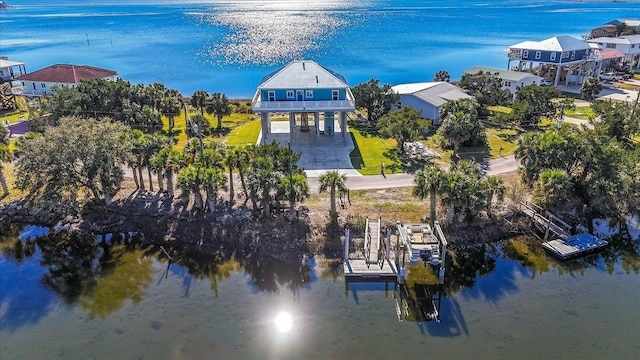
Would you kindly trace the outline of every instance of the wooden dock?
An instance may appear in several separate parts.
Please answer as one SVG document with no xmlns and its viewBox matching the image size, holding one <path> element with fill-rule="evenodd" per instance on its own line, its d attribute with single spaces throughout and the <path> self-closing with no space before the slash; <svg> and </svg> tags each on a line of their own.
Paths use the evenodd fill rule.
<svg viewBox="0 0 640 360">
<path fill-rule="evenodd" d="M 393 262 L 389 260 L 385 260 L 382 262 L 383 266 L 371 266 L 364 260 L 348 260 L 343 263 L 345 279 L 351 281 L 375 281 L 377 280 L 382 281 L 397 280 L 398 274 L 398 270 Z"/>
<path fill-rule="evenodd" d="M 559 258 L 563 260 L 569 259 L 577 257 L 600 250 L 608 246 L 608 242 L 598 238 L 590 234 L 584 233 L 567 237 L 563 239 L 558 239 L 545 242 L 542 244 L 543 248 Z"/>
<path fill-rule="evenodd" d="M 553 214 L 532 203 L 526 201 L 521 203 L 520 201 L 519 208 L 525 215 L 529 216 L 540 229 L 545 232 L 545 241 L 552 234 L 561 239 L 568 237 L 570 233 L 571 226 Z"/>
</svg>

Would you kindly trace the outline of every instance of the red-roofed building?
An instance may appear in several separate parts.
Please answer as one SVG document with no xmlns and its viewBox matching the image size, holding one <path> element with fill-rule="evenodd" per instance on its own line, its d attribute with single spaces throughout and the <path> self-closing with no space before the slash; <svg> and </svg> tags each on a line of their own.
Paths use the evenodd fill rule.
<svg viewBox="0 0 640 360">
<path fill-rule="evenodd" d="M 23 94 L 29 96 L 41 96 L 46 94 L 54 86 L 67 86 L 74 87 L 83 80 L 99 79 L 112 80 L 117 80 L 117 72 L 110 70 L 95 67 L 86 65 L 60 64 L 56 64 L 19 77 L 15 80 L 21 81 L 24 88 Z"/>
</svg>

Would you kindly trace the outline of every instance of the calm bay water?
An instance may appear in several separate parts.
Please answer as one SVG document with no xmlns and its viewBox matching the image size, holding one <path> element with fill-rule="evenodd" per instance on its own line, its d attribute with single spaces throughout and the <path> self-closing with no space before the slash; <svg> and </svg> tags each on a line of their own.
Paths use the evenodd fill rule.
<svg viewBox="0 0 640 360">
<path fill-rule="evenodd" d="M 166 256 L 158 248 L 142 245 L 130 239 L 93 240 L 64 234 L 26 241 L 33 228 L 17 233 L 0 235 L 0 338 L 3 359 L 241 359 L 253 358 L 294 359 L 449 358 L 504 359 L 633 359 L 640 355 L 637 332 L 640 321 L 640 249 L 637 242 L 618 241 L 604 253 L 568 263 L 558 263 L 524 240 L 513 240 L 457 258 L 460 266 L 449 268 L 440 310 L 441 322 L 399 321 L 395 306 L 399 295 L 393 284 L 345 283 L 339 266 L 333 268 L 329 262 L 309 259 L 300 264 L 261 259 L 233 260 L 229 243 L 222 252 L 209 255 L 178 248 L 168 248 L 176 261 L 169 265 Z M 277 322 L 284 311 L 291 316 L 291 322 Z"/>
<path fill-rule="evenodd" d="M 343 74 L 352 86 L 373 77 L 391 84 L 432 80 L 435 71 L 446 69 L 455 80 L 469 67 L 480 65 L 504 68 L 507 63 L 505 49 L 510 45 L 527 40 L 540 40 L 557 35 L 570 35 L 578 38 L 592 28 L 614 18 L 640 17 L 638 2 L 467 0 L 328 0 L 324 1 L 270 0 L 244 1 L 240 0 L 116 1 L 90 0 L 63 0 L 54 2 L 41 0 L 11 0 L 12 9 L 0 11 L 0 53 L 13 60 L 26 62 L 28 72 L 56 63 L 89 64 L 116 70 L 121 77 L 135 83 L 161 82 L 180 91 L 186 96 L 199 89 L 224 93 L 233 98 L 250 98 L 263 75 L 294 59 L 312 59 Z"/>
</svg>

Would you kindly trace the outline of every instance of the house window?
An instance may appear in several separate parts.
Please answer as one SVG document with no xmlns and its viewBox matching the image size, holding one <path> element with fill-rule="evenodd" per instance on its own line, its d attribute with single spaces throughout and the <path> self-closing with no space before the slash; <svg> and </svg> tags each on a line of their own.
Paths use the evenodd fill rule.
<svg viewBox="0 0 640 360">
<path fill-rule="evenodd" d="M 286 95 L 287 99 L 293 99 L 294 97 L 294 91 L 292 90 L 287 90 Z"/>
<path fill-rule="evenodd" d="M 337 90 L 332 90 L 332 100 L 336 101 L 339 100 L 339 91 Z"/>
<path fill-rule="evenodd" d="M 313 98 L 313 90 L 306 90 L 305 95 L 306 98 L 311 99 Z"/>
<path fill-rule="evenodd" d="M 541 51 L 536 51 L 535 55 L 535 59 L 540 59 L 541 57 Z"/>
<path fill-rule="evenodd" d="M 23 88 L 25 85 L 25 83 L 23 81 L 22 84 Z"/>
<path fill-rule="evenodd" d="M 550 55 L 550 59 L 551 61 L 555 61 L 556 59 L 556 53 L 554 52 L 553 51 Z"/>
<path fill-rule="evenodd" d="M 46 86 L 46 84 L 45 83 L 41 83 L 41 88 L 45 88 Z"/>
<path fill-rule="evenodd" d="M 523 58 L 528 58 L 528 50 L 524 50 L 523 53 Z"/>
<path fill-rule="evenodd" d="M 505 87 L 511 87 L 511 81 L 505 81 L 504 84 Z"/>
<path fill-rule="evenodd" d="M 606 48 L 610 48 L 614 49 L 616 48 L 616 44 L 607 43 L 606 46 Z"/>
<path fill-rule="evenodd" d="M 572 51 L 571 54 L 571 58 L 572 60 L 575 59 L 575 51 Z"/>
<path fill-rule="evenodd" d="M 268 101 L 275 101 L 275 91 L 268 91 Z"/>
</svg>

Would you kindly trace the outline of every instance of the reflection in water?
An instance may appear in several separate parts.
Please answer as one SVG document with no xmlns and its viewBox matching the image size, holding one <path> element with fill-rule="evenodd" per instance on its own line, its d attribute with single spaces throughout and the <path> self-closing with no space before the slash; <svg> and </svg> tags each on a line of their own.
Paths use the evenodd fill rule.
<svg viewBox="0 0 640 360">
<path fill-rule="evenodd" d="M 293 320 L 292 316 L 288 313 L 284 311 L 281 311 L 276 317 L 274 321 L 275 323 L 276 329 L 281 333 L 285 334 L 289 332 L 292 328 L 293 324 Z"/>
<path fill-rule="evenodd" d="M 212 57 L 220 58 L 219 62 L 223 64 L 259 65 L 273 65 L 303 58 L 305 54 L 311 51 L 320 49 L 326 39 L 332 36 L 335 32 L 349 24 L 345 17 L 331 11 L 332 7 L 343 6 L 342 2 L 327 3 L 297 2 L 288 2 L 284 7 L 280 2 L 262 1 L 253 1 L 246 3 L 236 3 L 234 7 L 214 9 L 210 15 L 203 15 L 204 20 L 214 25 L 228 29 L 229 33 L 209 50 Z"/>
</svg>

